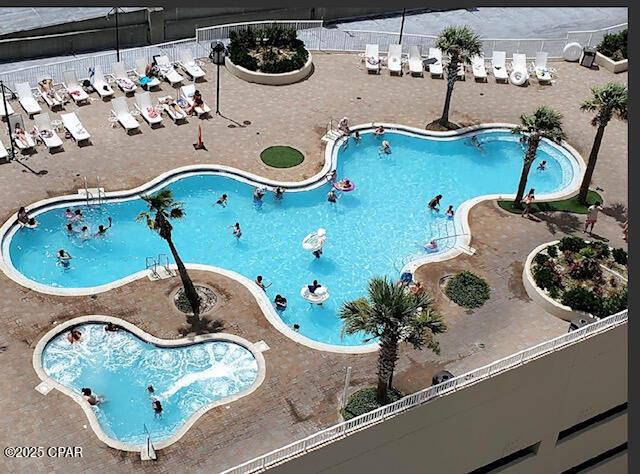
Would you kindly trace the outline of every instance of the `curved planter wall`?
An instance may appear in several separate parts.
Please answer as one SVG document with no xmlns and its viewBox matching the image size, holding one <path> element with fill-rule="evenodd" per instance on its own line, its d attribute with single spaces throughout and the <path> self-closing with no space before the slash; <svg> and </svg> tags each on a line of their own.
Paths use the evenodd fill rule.
<svg viewBox="0 0 640 474">
<path fill-rule="evenodd" d="M 249 82 L 267 85 L 288 85 L 303 80 L 311 74 L 313 66 L 312 57 L 311 53 L 309 53 L 307 61 L 301 69 L 287 73 L 275 74 L 270 74 L 252 71 L 240 66 L 236 65 L 228 57 L 225 57 L 225 64 L 227 68 L 232 74 L 241 79 Z"/>
</svg>

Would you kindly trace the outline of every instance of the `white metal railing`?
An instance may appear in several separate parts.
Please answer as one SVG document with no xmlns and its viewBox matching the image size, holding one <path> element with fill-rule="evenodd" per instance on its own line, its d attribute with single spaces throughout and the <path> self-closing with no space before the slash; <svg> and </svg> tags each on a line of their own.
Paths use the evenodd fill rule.
<svg viewBox="0 0 640 474">
<path fill-rule="evenodd" d="M 301 31 L 312 29 L 318 30 L 322 28 L 323 20 L 271 20 L 267 21 L 245 22 L 220 25 L 196 29 L 196 41 L 208 47 L 210 42 L 218 40 L 223 41 L 227 41 L 231 32 L 235 32 L 247 29 L 254 29 L 272 26 L 280 26 L 289 28 L 293 28 L 300 34 Z M 318 49 L 316 45 L 311 40 L 308 44 L 306 40 L 307 49 Z M 306 35 L 312 40 L 313 36 Z"/>
<path fill-rule="evenodd" d="M 596 30 L 576 31 L 569 31 L 567 35 L 568 42 L 577 42 L 584 46 L 588 46 L 597 45 L 603 38 L 605 34 L 610 34 L 617 33 L 628 28 L 628 24 L 626 23 L 616 25 Z"/>
<path fill-rule="evenodd" d="M 604 332 L 625 323 L 628 317 L 628 309 L 614 315 L 600 320 L 576 330 L 519 352 L 482 367 L 409 395 L 393 403 L 338 424 L 234 467 L 226 470 L 220 474 L 250 474 L 260 471 L 304 453 L 318 446 L 331 442 L 377 423 L 434 399 L 489 378 L 506 370 L 510 370 L 539 357 L 553 352 L 597 334 Z"/>
</svg>

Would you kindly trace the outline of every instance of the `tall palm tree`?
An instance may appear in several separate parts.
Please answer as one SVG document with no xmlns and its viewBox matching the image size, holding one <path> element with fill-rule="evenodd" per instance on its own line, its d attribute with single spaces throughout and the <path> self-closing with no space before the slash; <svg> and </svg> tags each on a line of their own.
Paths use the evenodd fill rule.
<svg viewBox="0 0 640 474">
<path fill-rule="evenodd" d="M 404 285 L 396 285 L 386 278 L 374 278 L 369 282 L 368 296 L 344 303 L 339 312 L 340 317 L 343 322 L 343 334 L 353 334 L 363 332 L 368 334 L 367 343 L 375 338 L 379 339 L 377 400 L 382 404 L 387 402 L 387 392 L 398 358 L 399 342 L 409 342 L 415 349 L 421 349 L 425 346 L 439 354 L 439 345 L 432 335 L 444 332 L 447 328 L 440 316 L 433 310 L 433 301 L 427 293 L 423 291 L 416 294 L 410 293 Z"/>
<path fill-rule="evenodd" d="M 446 67 L 447 89 L 443 112 L 439 122 L 443 127 L 449 127 L 449 111 L 451 99 L 455 83 L 458 79 L 458 72 L 460 64 L 464 64 L 469 62 L 470 58 L 481 53 L 482 49 L 482 43 L 478 35 L 477 36 L 469 26 L 450 26 L 443 29 L 436 40 L 436 45 L 448 59 Z"/>
<path fill-rule="evenodd" d="M 200 312 L 200 298 L 197 293 L 193 283 L 187 272 L 186 268 L 179 255 L 172 239 L 172 225 L 169 219 L 179 219 L 184 217 L 184 210 L 181 203 L 174 200 L 171 190 L 167 189 L 163 189 L 154 194 L 141 196 L 141 198 L 147 203 L 149 210 L 141 212 L 136 219 L 138 221 L 144 219 L 148 227 L 159 234 L 159 236 L 167 242 L 177 266 L 180 277 L 185 291 L 185 295 L 191 306 L 194 317 L 199 318 Z M 153 219 L 150 213 L 154 213 Z"/>
<path fill-rule="evenodd" d="M 628 110 L 627 106 L 628 96 L 628 90 L 626 86 L 621 83 L 610 82 L 604 85 L 595 86 L 591 89 L 592 97 L 581 104 L 580 109 L 583 111 L 595 112 L 595 115 L 591 121 L 592 125 L 597 127 L 596 135 L 592 147 L 578 197 L 578 201 L 584 205 L 588 205 L 587 200 L 588 192 L 605 129 L 614 114 L 622 119 L 627 119 Z"/>
<path fill-rule="evenodd" d="M 546 106 L 541 106 L 532 115 L 522 114 L 520 118 L 521 124 L 512 130 L 513 134 L 522 134 L 522 141 L 527 144 L 527 150 L 524 157 L 523 167 L 516 196 L 514 202 L 514 206 L 518 208 L 522 208 L 522 201 L 524 194 L 530 169 L 535 159 L 536 153 L 541 140 L 545 138 L 559 143 L 566 137 L 562 128 L 562 115 L 554 110 Z"/>
</svg>

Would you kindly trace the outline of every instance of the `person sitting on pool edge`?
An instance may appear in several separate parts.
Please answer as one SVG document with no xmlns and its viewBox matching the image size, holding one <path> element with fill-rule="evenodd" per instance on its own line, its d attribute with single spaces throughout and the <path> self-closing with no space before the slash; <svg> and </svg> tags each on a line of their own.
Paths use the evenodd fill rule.
<svg viewBox="0 0 640 474">
<path fill-rule="evenodd" d="M 22 225 L 28 224 L 29 220 L 29 217 L 25 207 L 20 207 L 20 208 L 17 214 L 17 218 L 19 223 L 24 224 Z"/>
<path fill-rule="evenodd" d="M 443 196 L 441 194 L 437 194 L 428 204 L 428 208 L 432 210 L 439 211 L 440 200 L 441 200 Z"/>
<path fill-rule="evenodd" d="M 274 303 L 277 309 L 282 311 L 285 310 L 287 306 L 287 302 L 286 298 L 279 294 L 275 295 Z"/>
</svg>

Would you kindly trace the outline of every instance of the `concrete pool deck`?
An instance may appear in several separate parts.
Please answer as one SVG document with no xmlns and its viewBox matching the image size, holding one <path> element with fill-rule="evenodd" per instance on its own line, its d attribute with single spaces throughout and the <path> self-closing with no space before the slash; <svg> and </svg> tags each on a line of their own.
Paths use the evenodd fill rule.
<svg viewBox="0 0 640 474">
<path fill-rule="evenodd" d="M 222 298 L 210 317 L 222 321 L 224 332 L 267 343 L 265 381 L 253 394 L 229 405 L 216 408 L 203 415 L 178 443 L 158 453 L 158 462 L 144 465 L 137 455 L 107 448 L 92 432 L 80 406 L 55 389 L 44 397 L 33 389 L 40 382 L 30 363 L 34 346 L 55 320 L 96 313 L 122 318 L 157 337 L 167 339 L 184 337 L 185 317 L 170 306 L 168 296 L 179 282 L 176 278 L 154 282 L 142 280 L 94 297 L 54 297 L 29 291 L 0 274 L 0 309 L 5 327 L 0 336 L 0 409 L 10 430 L 4 430 L 0 438 L 5 446 L 83 446 L 83 459 L 1 459 L 6 472 L 64 470 L 68 472 L 98 471 L 129 472 L 134 468 L 151 472 L 204 471 L 217 472 L 339 422 L 336 403 L 344 385 L 345 366 L 353 367 L 353 390 L 375 381 L 375 354 L 347 355 L 318 352 L 295 343 L 271 327 L 246 288 L 224 277 L 207 272 L 193 272 L 193 278 L 213 286 Z M 121 128 L 110 128 L 106 119 L 110 105 L 96 100 L 86 107 L 67 106 L 67 111 L 75 111 L 93 136 L 93 146 L 80 148 L 65 140 L 65 151 L 52 155 L 42 150 L 20 163 L 0 165 L 0 217 L 4 221 L 21 205 L 83 188 L 82 176 L 88 176 L 92 188 L 97 174 L 107 191 L 134 187 L 171 168 L 198 163 L 221 163 L 275 179 L 300 180 L 315 174 L 323 162 L 324 144 L 320 141 L 329 120 L 348 116 L 352 124 L 375 120 L 423 127 L 440 113 L 445 91 L 444 81 L 434 79 L 367 75 L 355 54 L 315 54 L 315 71 L 309 79 L 288 87 L 271 87 L 245 83 L 222 70 L 221 111 L 238 122 L 252 121 L 247 127 L 226 128 L 230 121 L 218 117 L 177 126 L 165 120 L 165 127 L 153 131 L 143 124 L 139 135 L 127 136 Z M 493 290 L 490 301 L 471 315 L 436 296 L 450 330 L 440 337 L 441 355 L 402 348 L 395 384 L 407 393 L 428 386 L 434 373 L 443 368 L 458 374 L 566 332 L 568 324 L 542 311 L 526 297 L 520 277 L 524 260 L 533 247 L 568 233 L 580 234 L 585 217 L 558 213 L 539 214 L 536 221 L 508 214 L 486 201 L 470 211 L 470 223 L 476 255 L 422 267 L 416 275 L 432 288 L 443 274 L 465 267 L 486 277 Z M 626 83 L 628 75 L 589 70 L 572 63 L 553 63 L 559 76 L 552 86 L 540 86 L 534 81 L 526 89 L 497 83 L 477 84 L 469 77 L 455 86 L 451 118 L 460 122 L 517 122 L 520 113 L 533 111 L 537 105 L 551 105 L 563 114 L 568 143 L 587 157 L 595 134 L 588 114 L 580 112 L 577 105 L 589 95 L 589 87 L 614 80 Z M 607 127 L 593 184 L 602 188 L 606 209 L 594 230 L 614 247 L 623 245 L 621 228 L 627 210 L 627 123 L 615 120 Z M 270 170 L 261 163 L 258 152 L 272 144 L 289 144 L 305 152 L 305 163 L 290 170 Z M 200 85 L 205 100 L 214 106 L 215 69 L 208 65 L 209 81 Z M 193 150 L 198 124 L 202 125 L 207 152 Z M 45 168 L 49 174 L 38 177 L 22 165 L 37 171 Z M 7 145 L 6 130 L 0 126 L 0 139 Z M 215 325 L 196 328 L 197 332 L 209 332 Z"/>
</svg>

